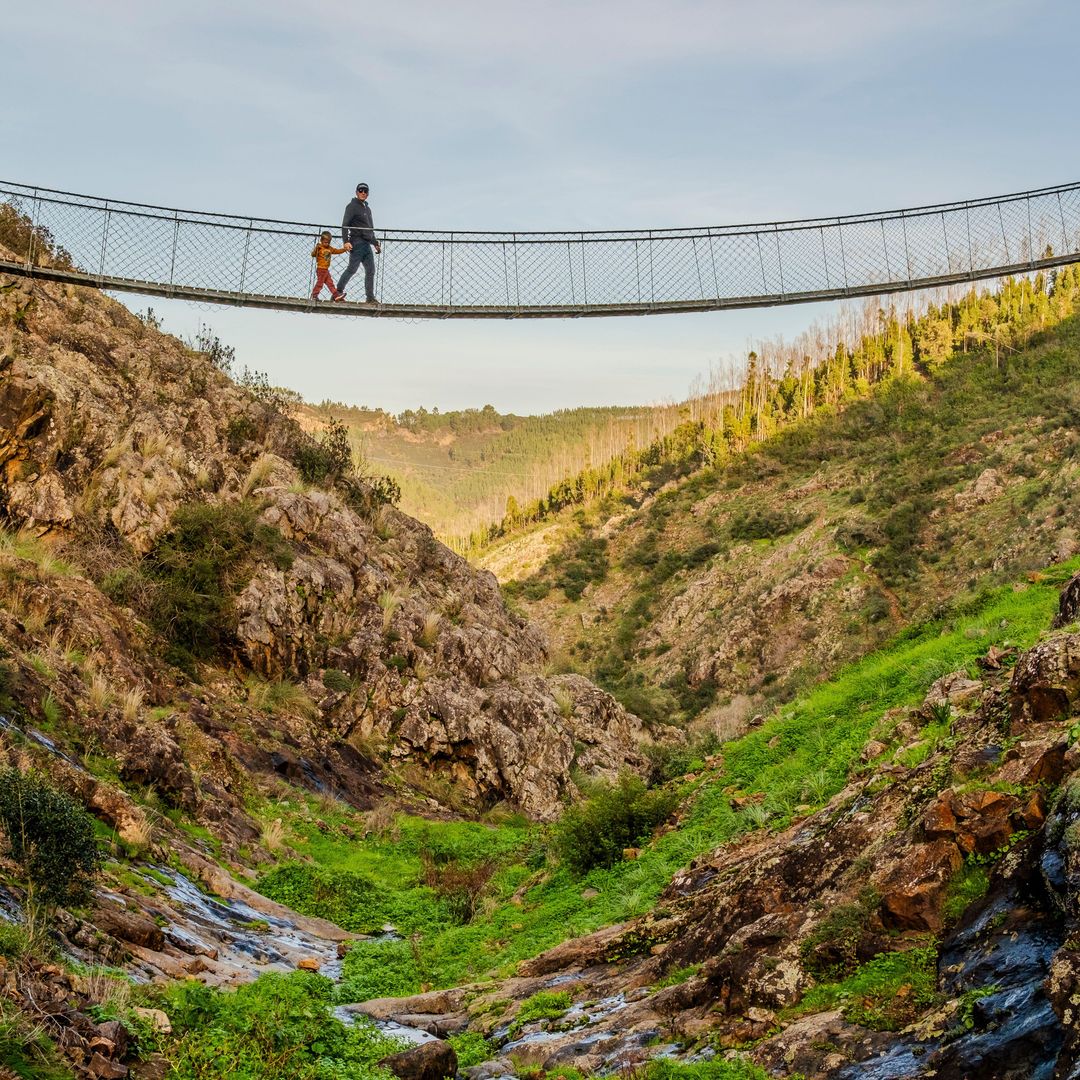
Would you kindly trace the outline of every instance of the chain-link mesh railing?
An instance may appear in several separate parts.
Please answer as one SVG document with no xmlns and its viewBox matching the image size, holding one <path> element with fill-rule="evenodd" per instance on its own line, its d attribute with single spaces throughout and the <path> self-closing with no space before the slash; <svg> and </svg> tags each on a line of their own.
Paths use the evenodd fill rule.
<svg viewBox="0 0 1080 1080">
<path fill-rule="evenodd" d="M 16 260 L 0 257 L 0 270 L 115 289 L 239 305 L 408 317 L 539 317 L 634 314 L 760 306 L 857 296 L 970 281 L 1080 260 L 1080 183 L 997 197 L 876 214 L 738 226 L 637 231 L 492 233 L 381 229 L 376 285 L 381 307 L 311 302 L 314 273 L 311 247 L 324 226 L 177 210 L 101 199 L 0 182 L 0 201 L 13 207 L 30 242 Z M 346 255 L 335 258 L 334 277 L 345 267 Z"/>
</svg>

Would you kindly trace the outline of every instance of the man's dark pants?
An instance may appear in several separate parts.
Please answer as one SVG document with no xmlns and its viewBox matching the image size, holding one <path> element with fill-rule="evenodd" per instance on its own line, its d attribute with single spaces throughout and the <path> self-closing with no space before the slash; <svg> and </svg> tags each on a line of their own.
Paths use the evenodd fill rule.
<svg viewBox="0 0 1080 1080">
<path fill-rule="evenodd" d="M 367 300 L 374 299 L 375 258 L 370 244 L 365 241 L 356 242 L 349 254 L 349 262 L 339 279 L 337 285 L 339 293 L 344 293 L 347 284 L 362 263 L 365 271 L 365 287 Z"/>
</svg>

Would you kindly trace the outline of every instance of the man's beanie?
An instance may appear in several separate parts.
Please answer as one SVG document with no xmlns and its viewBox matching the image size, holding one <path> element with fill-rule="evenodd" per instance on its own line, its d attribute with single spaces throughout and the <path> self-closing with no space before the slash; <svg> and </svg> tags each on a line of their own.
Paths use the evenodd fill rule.
<svg viewBox="0 0 1080 1080">
<path fill-rule="evenodd" d="M 356 190 L 359 191 L 369 192 L 369 185 L 365 182 L 361 182 L 357 184 Z"/>
</svg>

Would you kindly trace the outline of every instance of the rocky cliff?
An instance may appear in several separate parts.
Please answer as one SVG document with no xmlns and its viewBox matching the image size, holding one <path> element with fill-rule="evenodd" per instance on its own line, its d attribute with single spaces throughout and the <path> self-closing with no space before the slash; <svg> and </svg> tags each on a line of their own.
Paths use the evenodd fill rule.
<svg viewBox="0 0 1080 1080">
<path fill-rule="evenodd" d="M 4 603 L 0 636 L 13 665 L 8 692 L 38 721 L 47 695 L 58 744 L 115 761 L 118 781 L 158 788 L 165 801 L 209 821 L 229 819 L 234 843 L 252 831 L 243 814 L 243 791 L 252 774 L 335 792 L 363 807 L 391 786 L 476 812 L 501 801 L 538 818 L 551 818 L 574 788 L 569 771 L 614 771 L 637 762 L 638 721 L 584 678 L 546 676 L 544 635 L 505 608 L 492 575 L 476 571 L 435 540 L 429 528 L 378 502 L 362 484 L 316 486 L 300 479 L 297 447 L 311 444 L 257 380 L 240 387 L 202 354 L 94 291 L 2 279 L 0 283 L 0 515 L 9 534 L 3 554 Z M 174 623 L 147 625 L 166 565 L 175 568 L 178 513 L 189 508 L 242 508 L 253 516 L 248 535 L 273 541 L 236 552 L 218 605 L 228 624 L 210 649 L 191 629 L 183 647 L 200 657 L 195 681 L 162 660 Z M 208 564 L 192 572 L 216 574 L 214 536 L 186 537 Z M 207 513 L 201 531 L 210 533 L 223 518 Z"/>
</svg>

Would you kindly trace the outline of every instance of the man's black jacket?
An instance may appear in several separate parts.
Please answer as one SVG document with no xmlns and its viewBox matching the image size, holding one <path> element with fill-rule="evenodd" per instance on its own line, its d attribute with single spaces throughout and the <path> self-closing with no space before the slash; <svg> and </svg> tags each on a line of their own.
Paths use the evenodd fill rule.
<svg viewBox="0 0 1080 1080">
<path fill-rule="evenodd" d="M 345 208 L 342 224 L 342 243 L 351 243 L 355 245 L 363 241 L 373 244 L 377 242 L 373 227 L 373 221 L 370 208 L 366 202 L 354 197 Z"/>
</svg>

